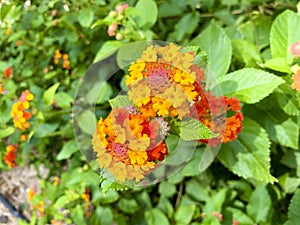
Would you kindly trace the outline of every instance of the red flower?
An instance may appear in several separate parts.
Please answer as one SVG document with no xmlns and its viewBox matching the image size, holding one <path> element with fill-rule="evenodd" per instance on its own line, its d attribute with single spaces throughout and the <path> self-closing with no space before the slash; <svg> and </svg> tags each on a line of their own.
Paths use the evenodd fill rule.
<svg viewBox="0 0 300 225">
<path fill-rule="evenodd" d="M 158 145 L 154 148 L 150 150 L 147 150 L 147 153 L 149 160 L 154 161 L 158 160 L 160 161 L 164 160 L 165 155 L 168 155 L 168 151 L 165 144 L 162 141 L 161 144 Z M 151 147 L 151 144 L 150 145 Z"/>
<path fill-rule="evenodd" d="M 4 77 L 6 78 L 10 78 L 10 77 L 12 74 L 12 69 L 13 68 L 9 67 L 5 69 L 4 72 Z"/>
<path fill-rule="evenodd" d="M 12 167 L 16 166 L 16 162 L 15 162 L 17 155 L 16 157 L 16 153 L 18 146 L 18 145 L 14 144 L 16 145 L 8 145 L 6 148 L 6 154 L 4 158 L 5 163 L 10 167 Z"/>
</svg>

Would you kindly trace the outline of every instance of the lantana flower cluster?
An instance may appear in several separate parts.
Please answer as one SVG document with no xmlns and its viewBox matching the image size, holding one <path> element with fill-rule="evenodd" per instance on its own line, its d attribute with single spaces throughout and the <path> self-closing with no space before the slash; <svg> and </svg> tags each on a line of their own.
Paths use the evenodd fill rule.
<svg viewBox="0 0 300 225">
<path fill-rule="evenodd" d="M 28 128 L 30 127 L 30 125 L 28 121 L 31 117 L 32 116 L 31 114 L 28 110 L 30 106 L 30 100 L 31 102 L 34 98 L 33 94 L 28 90 L 25 90 L 21 95 L 19 99 L 20 100 L 13 104 L 12 109 L 10 114 L 13 119 L 14 125 L 15 127 L 20 129 L 23 131 Z"/>
<path fill-rule="evenodd" d="M 297 64 L 295 64 L 292 68 L 293 75 L 292 76 L 293 83 L 292 83 L 291 87 L 295 90 L 299 92 L 300 92 L 300 66 Z M 300 42 L 295 42 L 295 43 L 291 45 L 290 51 L 296 61 L 297 60 L 300 58 Z"/>
<path fill-rule="evenodd" d="M 69 59 L 69 55 L 65 53 L 63 54 L 59 51 L 61 50 L 56 49 L 58 50 L 55 50 L 54 60 L 54 64 L 59 64 L 61 61 L 62 59 L 62 68 L 68 70 L 71 68 Z"/>
<path fill-rule="evenodd" d="M 6 146 L 6 154 L 4 158 L 4 162 L 8 165 L 7 166 L 11 168 L 16 166 L 17 165 L 16 163 L 16 159 L 17 157 L 16 152 L 19 146 L 16 144 L 12 145 L 10 145 Z"/>
<path fill-rule="evenodd" d="M 93 145 L 100 168 L 106 168 L 120 183 L 129 180 L 138 182 L 161 164 L 168 154 L 168 149 L 165 141 L 170 132 L 174 133 L 179 128 L 182 121 L 188 122 L 194 120 L 205 125 L 216 135 L 209 139 L 193 138 L 197 141 L 214 145 L 235 140 L 242 127 L 243 116 L 241 112 L 240 102 L 235 98 L 230 98 L 222 96 L 216 97 L 212 92 L 206 91 L 205 71 L 194 63 L 195 55 L 193 51 L 185 51 L 172 43 L 164 47 L 151 45 L 142 53 L 141 57 L 130 65 L 125 80 L 128 90 L 127 95 L 118 96 L 114 99 L 111 112 L 106 119 L 101 118 L 98 122 L 96 131 L 93 137 Z M 227 110 L 232 115 L 226 119 L 224 115 Z M 183 138 L 182 131 L 176 134 Z M 214 119 L 218 117 L 225 118 L 218 120 Z M 202 132 L 195 129 L 195 133 Z"/>
</svg>

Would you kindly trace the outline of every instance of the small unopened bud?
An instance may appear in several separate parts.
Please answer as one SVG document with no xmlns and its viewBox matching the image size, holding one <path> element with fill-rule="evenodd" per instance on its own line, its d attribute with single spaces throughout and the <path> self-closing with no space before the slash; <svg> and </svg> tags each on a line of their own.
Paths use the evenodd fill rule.
<svg viewBox="0 0 300 225">
<path fill-rule="evenodd" d="M 109 16 L 111 18 L 113 18 L 117 16 L 117 12 L 115 11 L 110 11 Z"/>
<path fill-rule="evenodd" d="M 123 39 L 123 35 L 121 33 L 117 33 L 116 36 L 116 40 L 122 40 Z"/>
</svg>

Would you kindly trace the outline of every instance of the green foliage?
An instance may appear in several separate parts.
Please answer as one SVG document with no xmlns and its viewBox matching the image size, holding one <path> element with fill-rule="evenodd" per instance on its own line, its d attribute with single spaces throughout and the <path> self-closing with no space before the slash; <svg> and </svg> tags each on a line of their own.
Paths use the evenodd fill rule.
<svg viewBox="0 0 300 225">
<path fill-rule="evenodd" d="M 19 1 L 3 2 L 0 8 L 0 83 L 8 93 L 0 95 L 0 158 L 4 159 L 7 145 L 18 144 L 16 163 L 23 167 L 28 163 L 37 166 L 42 165 L 49 169 L 49 177 L 40 180 L 41 189 L 26 205 L 33 210 L 30 224 L 50 224 L 52 219 L 65 224 L 116 224 L 125 225 L 212 224 L 261 224 L 288 225 L 297 224 L 299 220 L 300 172 L 299 131 L 300 93 L 291 88 L 294 65 L 299 65 L 300 61 L 291 52 L 291 45 L 300 41 L 300 17 L 296 7 L 297 1 L 236 1 L 178 1 L 130 0 L 125 11 L 116 16 L 116 6 L 121 5 L 121 1 L 74 1 L 51 0 L 47 1 L 31 1 L 31 6 Z M 99 115 L 106 117 L 112 107 L 131 104 L 127 97 L 117 94 L 124 86 L 124 77 L 131 62 L 137 60 L 146 45 L 141 40 L 164 40 L 185 46 L 207 62 L 209 70 L 216 80 L 208 80 L 208 88 L 222 91 L 221 95 L 238 98 L 242 103 L 242 110 L 244 118 L 242 131 L 235 141 L 223 144 L 220 149 L 198 144 L 188 160 L 177 157 L 167 165 L 175 165 L 183 163 L 182 168 L 158 184 L 144 187 L 142 183 L 137 186 L 115 182 L 108 171 L 97 173 L 93 170 L 93 155 L 89 156 L 90 168 L 76 145 L 90 147 L 90 141 L 75 140 L 72 126 L 75 119 L 81 131 L 89 138 L 94 132 Z M 212 137 L 213 133 L 201 122 L 185 121 L 171 132 L 166 141 L 170 156 L 175 149 L 187 150 L 176 135 L 187 141 Z M 86 99 L 75 99 L 76 88 L 91 64 L 105 59 L 110 60 L 115 54 L 116 60 L 115 64 L 124 70 L 106 81 L 102 71 L 90 77 L 95 83 L 94 89 L 86 90 Z M 26 88 L 35 95 L 28 110 L 32 113 L 30 128 L 23 131 L 15 128 L 10 113 L 13 105 Z M 75 118 L 72 112 L 72 106 L 78 102 L 84 104 Z M 115 21 L 118 25 L 114 35 L 109 36 L 108 29 Z M 4 160 L 0 160 L 0 170 L 9 170 Z M 6 69 L 12 67 L 12 74 L 5 76 Z M 27 141 L 20 141 L 21 135 L 28 135 Z M 60 51 L 61 57 L 57 55 L 56 50 Z M 54 179 L 59 175 L 59 183 Z"/>
</svg>

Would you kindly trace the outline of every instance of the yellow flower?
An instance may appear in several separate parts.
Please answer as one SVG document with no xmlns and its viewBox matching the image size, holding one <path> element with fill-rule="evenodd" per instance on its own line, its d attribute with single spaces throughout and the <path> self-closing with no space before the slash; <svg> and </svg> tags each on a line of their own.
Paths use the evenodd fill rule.
<svg viewBox="0 0 300 225">
<path fill-rule="evenodd" d="M 60 182 L 60 181 L 59 177 L 55 176 L 54 179 L 53 183 L 56 187 Z"/>
<path fill-rule="evenodd" d="M 164 98 L 157 97 L 153 97 L 152 99 L 153 105 L 154 106 L 152 106 L 154 110 L 157 114 L 157 115 L 162 116 L 167 116 L 169 114 L 169 110 L 171 106 L 171 103 L 169 102 Z"/>
<path fill-rule="evenodd" d="M 90 200 L 90 195 L 87 193 L 83 193 L 82 195 L 81 193 L 81 198 L 84 199 L 85 202 L 89 202 Z"/>
<path fill-rule="evenodd" d="M 108 169 L 116 178 L 117 181 L 124 182 L 126 180 L 127 174 L 126 165 L 124 163 L 120 162 L 115 162 L 117 163 L 112 163 Z"/>
<path fill-rule="evenodd" d="M 174 81 L 180 84 L 185 85 L 193 84 L 195 82 L 193 78 L 188 74 L 182 71 L 177 69 L 174 75 Z"/>
<path fill-rule="evenodd" d="M 127 154 L 128 154 L 130 161 L 131 165 L 135 165 L 140 166 L 145 165 L 147 162 L 148 157 L 146 151 L 132 150 L 128 150 Z"/>
<path fill-rule="evenodd" d="M 128 71 L 137 71 L 142 72 L 144 69 L 146 64 L 145 63 L 145 62 L 138 61 L 140 62 L 135 62 L 131 63 L 130 67 L 129 67 Z"/>
<path fill-rule="evenodd" d="M 8 37 L 11 33 L 11 28 L 7 28 L 6 32 L 5 33 Z"/>
<path fill-rule="evenodd" d="M 151 62 L 155 62 L 157 59 L 157 53 L 154 47 L 153 46 L 149 46 L 142 54 L 141 59 L 142 61 Z"/>
<path fill-rule="evenodd" d="M 144 172 L 139 168 L 141 167 L 129 165 L 127 167 L 127 178 L 130 180 L 134 180 L 135 178 L 136 182 L 139 182 L 143 177 L 144 179 Z"/>
<path fill-rule="evenodd" d="M 141 80 L 136 82 L 130 87 L 128 94 L 129 99 L 137 106 L 139 107 L 146 104 L 150 101 L 150 90 L 145 81 Z"/>
<path fill-rule="evenodd" d="M 189 68 L 191 67 L 194 60 L 194 55 L 189 53 L 179 53 L 181 54 L 177 54 L 172 60 L 172 62 L 173 66 L 187 73 L 191 72 Z"/>
<path fill-rule="evenodd" d="M 167 46 L 163 47 L 158 47 L 157 50 L 158 54 L 160 54 L 161 55 L 163 60 L 167 62 L 172 62 L 173 58 L 175 58 L 180 52 L 179 53 L 180 49 L 180 46 L 176 46 L 176 45 L 172 43 Z"/>
<path fill-rule="evenodd" d="M 30 188 L 27 193 L 27 196 L 28 202 L 31 202 L 32 198 L 36 195 L 36 192 L 31 188 Z"/>
</svg>

